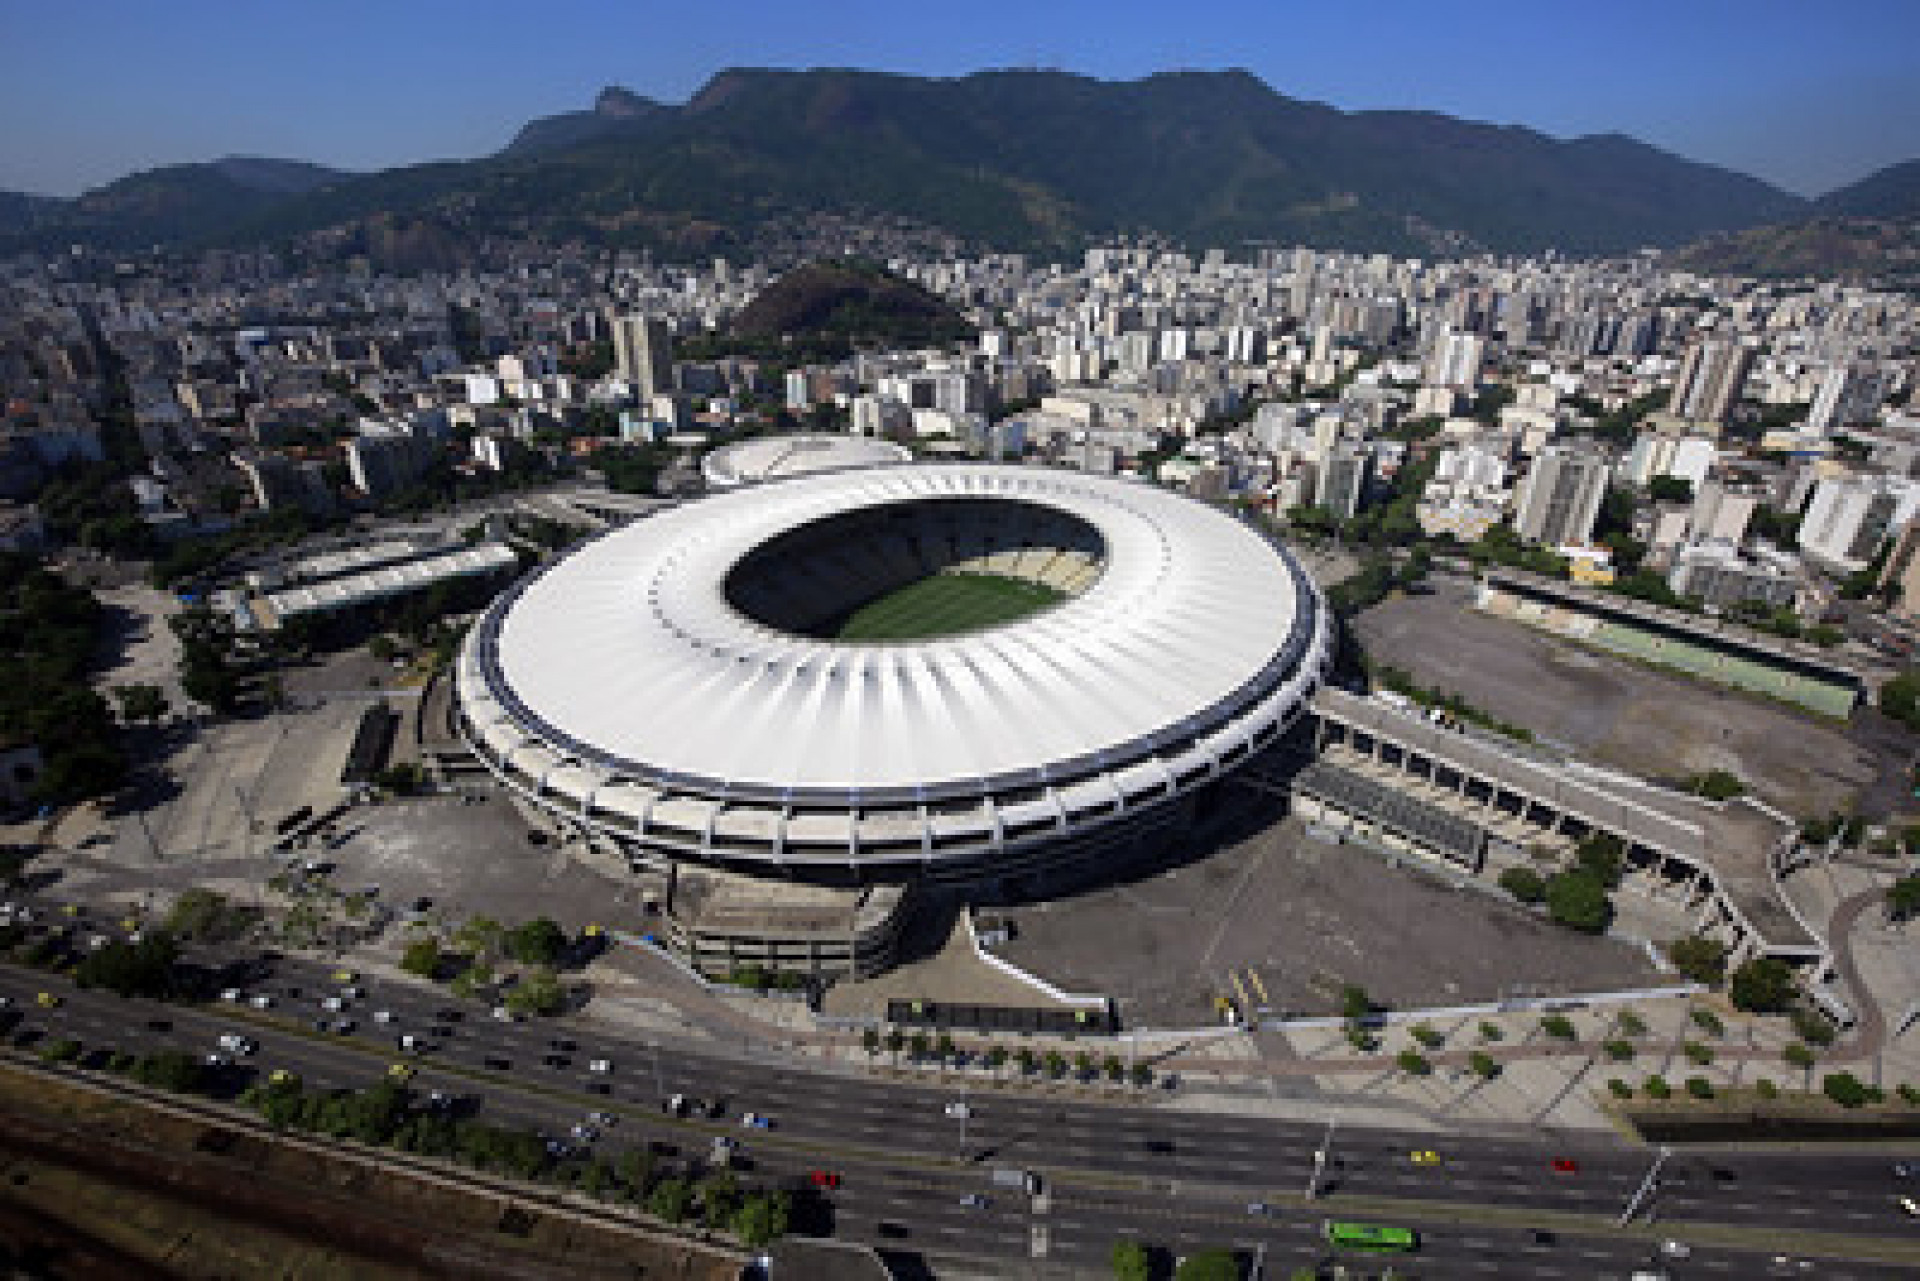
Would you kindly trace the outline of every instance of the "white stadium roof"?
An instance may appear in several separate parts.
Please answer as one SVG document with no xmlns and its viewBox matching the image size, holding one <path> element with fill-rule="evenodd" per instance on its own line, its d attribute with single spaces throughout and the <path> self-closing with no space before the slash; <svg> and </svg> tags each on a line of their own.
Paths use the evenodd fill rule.
<svg viewBox="0 0 1920 1281">
<path fill-rule="evenodd" d="M 686 503 L 599 537 L 508 592 L 473 633 L 460 668 L 460 700 L 472 740 L 494 764 L 593 806 L 641 816 L 655 803 L 628 785 L 674 795 L 839 808 L 1004 793 L 1027 784 L 1057 785 L 1063 798 L 1084 780 L 1105 778 L 1102 804 L 1148 775 L 1171 796 L 1171 775 L 1202 755 L 1210 773 L 1291 716 L 1317 683 L 1330 647 L 1319 594 L 1287 554 L 1232 516 L 1167 491 L 1110 478 L 1026 467 L 916 463 L 802 477 Z M 971 634 L 914 642 L 853 644 L 786 634 L 737 613 L 721 589 L 728 572 L 753 550 L 798 527 L 852 511 L 944 499 L 1004 500 L 1061 511 L 1098 531 L 1105 563 L 1079 594 L 1022 620 Z"/>
<path fill-rule="evenodd" d="M 886 440 L 851 434 L 814 433 L 771 436 L 748 439 L 713 450 L 702 461 L 703 476 L 710 487 L 722 489 L 825 472 L 910 462 L 914 455 L 902 445 Z"/>
</svg>

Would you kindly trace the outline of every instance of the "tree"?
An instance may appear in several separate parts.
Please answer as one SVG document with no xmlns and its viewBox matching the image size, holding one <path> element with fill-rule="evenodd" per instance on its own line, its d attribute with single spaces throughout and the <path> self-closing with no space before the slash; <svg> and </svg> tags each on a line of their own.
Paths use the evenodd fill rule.
<svg viewBox="0 0 1920 1281">
<path fill-rule="evenodd" d="M 1618 1062 L 1629 1062 L 1635 1057 L 1635 1051 L 1631 1041 L 1616 1038 L 1607 1040 L 1603 1044 L 1603 1049 L 1610 1061 Z"/>
<path fill-rule="evenodd" d="M 242 935 L 254 919 L 253 911 L 232 904 L 225 895 L 200 887 L 193 887 L 182 892 L 169 911 L 164 928 L 178 937 L 202 943 L 230 941 Z"/>
<path fill-rule="evenodd" d="M 1423 1047 L 1427 1049 L 1437 1048 L 1444 1040 L 1444 1036 L 1430 1025 L 1422 1022 L 1409 1029 L 1409 1035 Z"/>
<path fill-rule="evenodd" d="M 648 1196 L 647 1206 L 650 1213 L 668 1223 L 677 1224 L 684 1220 L 692 1207 L 693 1193 L 687 1182 L 679 1178 L 668 1178 L 660 1181 Z"/>
<path fill-rule="evenodd" d="M 421 977 L 431 979 L 437 974 L 442 963 L 441 949 L 437 940 L 429 936 L 423 936 L 409 942 L 402 953 L 401 968 L 408 973 Z"/>
<path fill-rule="evenodd" d="M 1559 1014 L 1549 1014 L 1540 1019 L 1540 1026 L 1543 1032 L 1556 1039 L 1570 1041 L 1575 1039 L 1577 1033 L 1574 1025 L 1566 1016 Z"/>
<path fill-rule="evenodd" d="M 1691 936 L 1675 940 L 1667 946 L 1667 957 L 1685 977 L 1702 984 L 1717 985 L 1725 980 L 1728 949 L 1726 944 L 1718 940 L 1702 936 Z"/>
<path fill-rule="evenodd" d="M 1605 883 L 1597 876 L 1586 870 L 1556 874 L 1546 882 L 1546 899 L 1551 918 L 1557 923 L 1583 932 L 1597 934 L 1604 932 L 1612 917 L 1612 907 Z"/>
<path fill-rule="evenodd" d="M 1890 717 L 1915 730 L 1920 730 L 1920 673 L 1910 670 L 1889 680 L 1882 685 L 1879 696 L 1879 708 Z"/>
<path fill-rule="evenodd" d="M 1786 961 L 1764 957 L 1750 960 L 1733 971 L 1729 985 L 1729 995 L 1736 1007 L 1745 1011 L 1759 1013 L 1778 1013 L 1788 1008 L 1794 993 L 1793 973 Z"/>
<path fill-rule="evenodd" d="M 1499 1075 L 1501 1068 L 1492 1056 L 1484 1051 L 1476 1050 L 1469 1057 L 1469 1066 L 1475 1075 L 1484 1080 L 1493 1080 Z"/>
<path fill-rule="evenodd" d="M 1576 868 L 1595 876 L 1607 889 L 1618 888 L 1624 870 L 1625 844 L 1620 838 L 1606 833 L 1595 833 L 1582 840 L 1576 848 L 1574 858 Z"/>
<path fill-rule="evenodd" d="M 741 1203 L 732 1218 L 732 1230 L 745 1246 L 751 1249 L 763 1247 L 786 1233 L 790 1216 L 790 1198 L 784 1191 L 750 1194 Z"/>
<path fill-rule="evenodd" d="M 1788 1044 L 1782 1049 L 1782 1059 L 1790 1066 L 1804 1071 L 1810 1069 L 1816 1063 L 1816 1056 L 1813 1050 L 1803 1043 L 1795 1041 Z"/>
<path fill-rule="evenodd" d="M 1648 484 L 1648 498 L 1655 502 L 1687 503 L 1693 499 L 1693 487 L 1691 482 L 1683 477 L 1662 475 L 1651 478 Z"/>
<path fill-rule="evenodd" d="M 1179 1263 L 1174 1272 L 1174 1281 L 1239 1281 L 1241 1274 L 1239 1262 L 1230 1250 L 1216 1248 L 1198 1252 L 1188 1256 Z"/>
<path fill-rule="evenodd" d="M 1342 1004 L 1343 1016 L 1350 1020 L 1364 1019 L 1374 1011 L 1375 1005 L 1365 989 L 1357 985 L 1347 985 L 1342 988 Z"/>
<path fill-rule="evenodd" d="M 1705 1078 L 1697 1075 L 1687 1078 L 1685 1085 L 1688 1094 L 1692 1097 L 1699 1100 L 1709 1100 L 1715 1095 L 1711 1083 Z"/>
<path fill-rule="evenodd" d="M 868 1027 L 862 1030 L 861 1041 L 863 1050 L 870 1058 L 878 1054 L 881 1044 L 881 1038 L 876 1028 Z"/>
<path fill-rule="evenodd" d="M 549 1015 L 559 1013 L 565 1006 L 565 993 L 552 970 L 540 965 L 524 973 L 506 997 L 506 1005 L 513 1013 Z"/>
<path fill-rule="evenodd" d="M 169 710 L 169 703 L 160 687 L 151 684 L 115 685 L 112 691 L 120 706 L 122 719 L 130 724 L 146 723 L 150 724 L 163 718 Z"/>
<path fill-rule="evenodd" d="M 1136 1240 L 1123 1239 L 1115 1242 L 1110 1255 L 1112 1270 L 1116 1281 L 1152 1281 L 1152 1258 L 1146 1247 Z"/>
<path fill-rule="evenodd" d="M 1886 891 L 1887 908 L 1890 916 L 1895 920 L 1904 921 L 1920 911 L 1920 874 L 1909 874 L 1894 882 Z"/>
<path fill-rule="evenodd" d="M 179 955 L 178 943 L 164 930 L 154 930 L 136 943 L 115 940 L 87 953 L 74 969 L 74 979 L 82 987 L 99 987 L 123 996 L 158 997 L 168 995 L 173 989 L 175 963 Z"/>
<path fill-rule="evenodd" d="M 1689 781 L 1689 790 L 1711 801 L 1726 801 L 1742 795 L 1746 790 L 1745 784 L 1737 775 L 1722 769 L 1716 769 L 1696 776 Z"/>
<path fill-rule="evenodd" d="M 1643 1088 L 1648 1097 L 1663 1101 L 1669 1098 L 1672 1092 L 1669 1084 L 1661 1076 L 1655 1075 L 1647 1078 Z"/>
<path fill-rule="evenodd" d="M 1401 1071 L 1412 1076 L 1426 1076 L 1431 1074 L 1432 1070 L 1431 1062 L 1418 1052 L 1412 1049 L 1405 1049 L 1396 1056 L 1396 1064 Z"/>
<path fill-rule="evenodd" d="M 1528 867 L 1514 866 L 1503 870 L 1498 877 L 1499 886 L 1521 903 L 1536 904 L 1544 900 L 1546 895 L 1546 882 L 1537 872 Z"/>
<path fill-rule="evenodd" d="M 545 916 L 524 923 L 508 932 L 504 941 L 504 949 L 511 958 L 525 964 L 550 966 L 556 964 L 564 954 L 567 944 L 567 936 L 555 922 Z"/>
<path fill-rule="evenodd" d="M 1822 1080 L 1822 1089 L 1827 1098 L 1845 1109 L 1855 1109 L 1871 1101 L 1871 1090 L 1849 1072 L 1827 1074 Z"/>
</svg>

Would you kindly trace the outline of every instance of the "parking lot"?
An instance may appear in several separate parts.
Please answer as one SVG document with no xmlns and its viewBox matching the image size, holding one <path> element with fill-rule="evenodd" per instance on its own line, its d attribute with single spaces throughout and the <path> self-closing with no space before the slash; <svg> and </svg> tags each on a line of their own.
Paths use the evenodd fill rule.
<svg viewBox="0 0 1920 1281">
<path fill-rule="evenodd" d="M 467 803 L 457 795 L 398 800 L 352 810 L 337 824 L 344 841 L 311 856 L 332 863 L 331 882 L 344 891 L 378 886 L 380 900 L 399 910 L 422 898 L 431 900 L 431 911 L 453 921 L 483 914 L 510 924 L 545 915 L 571 930 L 590 924 L 636 927 L 643 911 L 638 879 L 609 877 L 582 862 L 568 847 L 528 842 L 528 827 L 501 792 L 488 786 L 480 803 Z"/>
<path fill-rule="evenodd" d="M 1568 932 L 1491 895 L 1461 889 L 1409 867 L 1395 868 L 1368 851 L 1314 839 L 1291 818 L 1205 858 L 1131 883 L 1011 912 L 1018 937 L 996 951 L 1066 990 L 1113 994 L 1130 1024 L 1190 1027 L 1215 1021 L 1214 996 L 1242 994 L 1278 1014 L 1338 1014 L 1342 985 L 1355 984 L 1396 1009 L 1488 1001 L 1517 993 L 1577 993 L 1638 986 L 1660 980 L 1642 950 L 1620 942 Z"/>
<path fill-rule="evenodd" d="M 1399 596 L 1368 610 L 1355 621 L 1357 635 L 1373 659 L 1407 670 L 1420 685 L 1459 694 L 1470 704 L 1506 721 L 1527 727 L 1544 741 L 1590 759 L 1657 779 L 1678 780 L 1717 768 L 1740 776 L 1764 799 L 1793 815 L 1815 815 L 1846 809 L 1884 764 L 1843 728 L 1710 684 L 1645 668 L 1471 609 L 1470 586 L 1440 578 L 1431 594 Z"/>
</svg>

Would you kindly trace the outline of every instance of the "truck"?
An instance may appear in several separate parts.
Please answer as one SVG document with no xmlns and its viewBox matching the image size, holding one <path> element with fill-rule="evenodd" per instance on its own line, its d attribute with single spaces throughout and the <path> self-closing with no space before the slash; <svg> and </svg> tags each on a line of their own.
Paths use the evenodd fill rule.
<svg viewBox="0 0 1920 1281">
<path fill-rule="evenodd" d="M 734 1161 L 734 1153 L 737 1146 L 733 1139 L 723 1135 L 713 1137 L 709 1155 L 709 1163 L 717 1169 L 730 1169 Z"/>
<path fill-rule="evenodd" d="M 1041 1182 L 1038 1175 L 1025 1169 L 1006 1167 L 994 1169 L 991 1173 L 990 1180 L 993 1186 L 1018 1189 L 1030 1195 L 1038 1195 L 1041 1189 Z"/>
</svg>

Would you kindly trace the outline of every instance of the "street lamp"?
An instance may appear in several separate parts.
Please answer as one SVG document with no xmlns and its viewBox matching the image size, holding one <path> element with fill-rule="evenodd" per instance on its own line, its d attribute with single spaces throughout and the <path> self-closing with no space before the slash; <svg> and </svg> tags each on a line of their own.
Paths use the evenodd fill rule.
<svg viewBox="0 0 1920 1281">
<path fill-rule="evenodd" d="M 1649 1171 L 1626 1205 L 1618 1221 L 1618 1226 L 1624 1226 L 1630 1222 L 1642 1202 L 1657 1186 L 1657 1176 L 1662 1166 L 1671 1154 L 1671 1149 L 1664 1145 L 1659 1148 L 1658 1155 Z"/>
<path fill-rule="evenodd" d="M 1313 1164 L 1306 1191 L 1306 1199 L 1315 1200 L 1319 1193 L 1319 1186 L 1330 1157 L 1331 1142 L 1337 1125 L 1337 1115 L 1330 1115 L 1320 1146 L 1313 1152 Z"/>
</svg>

